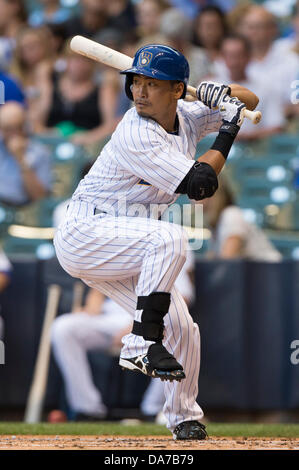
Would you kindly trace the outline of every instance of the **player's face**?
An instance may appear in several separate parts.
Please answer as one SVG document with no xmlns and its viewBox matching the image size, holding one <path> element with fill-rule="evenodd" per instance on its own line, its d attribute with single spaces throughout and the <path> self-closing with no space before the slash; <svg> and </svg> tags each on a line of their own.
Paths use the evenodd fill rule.
<svg viewBox="0 0 299 470">
<path fill-rule="evenodd" d="M 163 125 L 163 123 L 166 117 L 175 118 L 177 101 L 180 97 L 183 91 L 183 83 L 176 83 L 166 80 L 159 80 L 139 75 L 134 75 L 131 89 L 136 109 L 139 115 L 143 117 L 150 117 L 154 119 L 159 123 Z"/>
</svg>

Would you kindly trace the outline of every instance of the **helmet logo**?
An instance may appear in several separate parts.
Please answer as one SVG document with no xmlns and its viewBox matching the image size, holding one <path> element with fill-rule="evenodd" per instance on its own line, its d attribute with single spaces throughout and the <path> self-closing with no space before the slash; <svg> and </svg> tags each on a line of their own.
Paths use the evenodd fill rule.
<svg viewBox="0 0 299 470">
<path fill-rule="evenodd" d="M 153 54 L 151 52 L 143 51 L 140 55 L 138 59 L 138 66 L 144 67 L 150 64 L 150 63 L 152 59 Z"/>
</svg>

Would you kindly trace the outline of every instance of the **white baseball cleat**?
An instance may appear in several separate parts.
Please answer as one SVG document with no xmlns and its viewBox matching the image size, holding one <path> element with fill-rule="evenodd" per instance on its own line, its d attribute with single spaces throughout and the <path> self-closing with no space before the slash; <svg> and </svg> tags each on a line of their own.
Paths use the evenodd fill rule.
<svg viewBox="0 0 299 470">
<path fill-rule="evenodd" d="M 175 381 L 173 380 L 180 381 L 185 378 L 185 373 L 181 367 L 177 362 L 177 369 L 169 370 L 164 370 L 157 367 L 152 367 L 146 354 L 145 354 L 132 358 L 124 358 L 120 357 L 119 364 L 122 368 L 134 371 L 138 371 L 144 374 L 154 378 L 160 378 L 163 382 L 164 380 Z M 176 360 L 172 358 L 174 361 Z"/>
</svg>

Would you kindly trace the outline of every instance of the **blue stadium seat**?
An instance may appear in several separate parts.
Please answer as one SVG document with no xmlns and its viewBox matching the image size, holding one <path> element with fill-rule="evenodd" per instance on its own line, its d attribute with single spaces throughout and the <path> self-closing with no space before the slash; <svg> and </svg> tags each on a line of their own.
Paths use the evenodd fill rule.
<svg viewBox="0 0 299 470">
<path fill-rule="evenodd" d="M 293 156 L 299 153 L 299 136 L 295 134 L 286 133 L 284 134 L 280 134 L 274 135 L 269 139 L 268 143 L 269 149 L 269 153 L 280 154 L 289 153 L 293 155 Z"/>
</svg>

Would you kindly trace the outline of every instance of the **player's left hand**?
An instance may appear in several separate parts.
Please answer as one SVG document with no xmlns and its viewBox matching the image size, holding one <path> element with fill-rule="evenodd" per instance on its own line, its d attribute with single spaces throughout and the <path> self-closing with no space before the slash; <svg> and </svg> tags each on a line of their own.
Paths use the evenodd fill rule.
<svg viewBox="0 0 299 470">
<path fill-rule="evenodd" d="M 244 118 L 244 112 L 246 108 L 244 103 L 243 103 L 235 97 L 230 98 L 229 96 L 225 96 L 219 104 L 219 111 L 222 118 L 224 124 L 231 124 L 236 125 L 240 127 L 242 125 Z"/>
<path fill-rule="evenodd" d="M 198 100 L 203 103 L 211 109 L 217 108 L 225 95 L 231 95 L 231 88 L 227 85 L 222 84 L 217 82 L 207 81 L 203 81 L 197 88 L 197 94 Z"/>
</svg>

